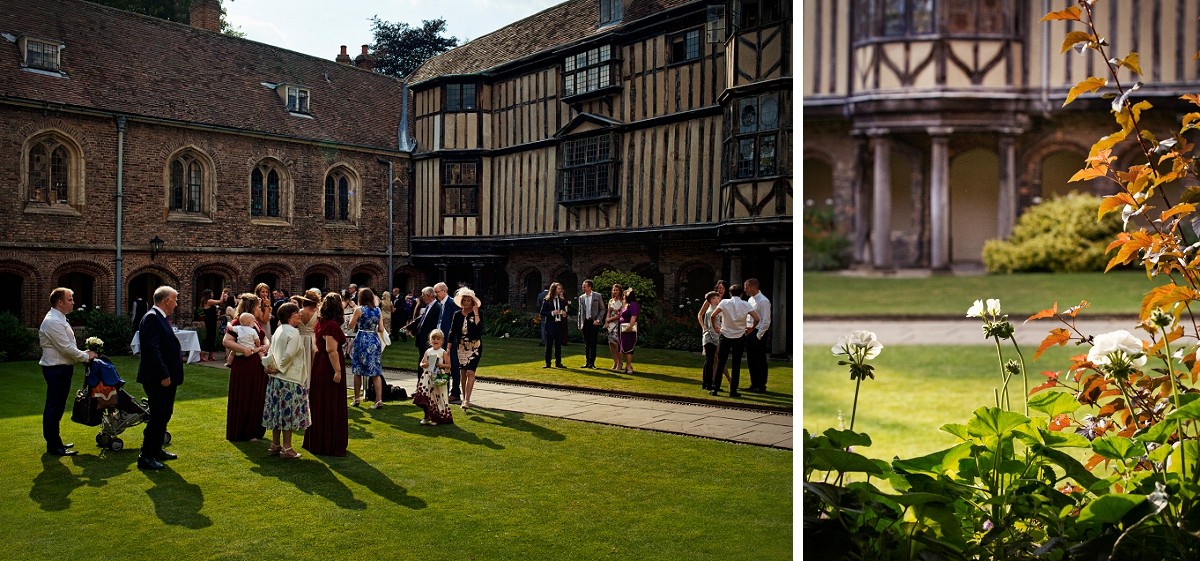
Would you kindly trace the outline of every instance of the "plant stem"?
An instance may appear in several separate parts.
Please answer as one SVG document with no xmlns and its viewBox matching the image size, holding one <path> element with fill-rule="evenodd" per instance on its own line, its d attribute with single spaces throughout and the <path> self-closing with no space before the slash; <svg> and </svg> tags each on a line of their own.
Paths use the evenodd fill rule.
<svg viewBox="0 0 1200 561">
<path fill-rule="evenodd" d="M 1164 345 L 1165 358 L 1171 382 L 1172 397 L 1176 411 L 1180 409 L 1179 392 L 1179 385 L 1175 375 L 1170 346 L 1170 338 L 1164 329 L 1164 337 L 1163 341 Z M 1179 449 L 1181 466 L 1181 478 L 1187 480 L 1187 465 L 1186 456 L 1185 435 L 1182 420 L 1179 429 L 1179 441 L 1180 445 Z"/>
<path fill-rule="evenodd" d="M 1000 341 L 999 337 L 993 336 L 997 352 L 998 362 L 1001 369 L 1002 377 L 1001 394 L 1002 392 L 1002 400 L 998 407 L 1002 409 L 1008 410 L 1010 402 L 1008 391 L 1008 374 L 1004 367 L 1004 363 L 1002 353 Z"/>
<path fill-rule="evenodd" d="M 1029 393 L 1028 378 L 1022 351 L 1014 338 L 1011 339 L 1015 350 L 1019 358 L 1019 362 L 1023 379 L 1024 401 L 1024 416 L 1029 417 L 1029 411 L 1028 399 Z"/>
<path fill-rule="evenodd" d="M 856 379 L 856 384 L 852 409 L 852 413 L 851 420 L 849 428 L 852 431 L 854 427 L 856 413 L 857 407 L 857 402 L 862 379 L 860 377 Z"/>
</svg>

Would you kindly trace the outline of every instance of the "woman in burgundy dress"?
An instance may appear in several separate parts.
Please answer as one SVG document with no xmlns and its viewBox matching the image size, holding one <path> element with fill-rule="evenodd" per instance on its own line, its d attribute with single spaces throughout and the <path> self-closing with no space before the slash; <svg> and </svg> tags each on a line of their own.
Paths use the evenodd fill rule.
<svg viewBox="0 0 1200 561">
<path fill-rule="evenodd" d="M 324 296 L 319 313 L 319 321 L 315 330 L 316 340 L 309 390 L 311 424 L 305 431 L 302 447 L 312 453 L 320 455 L 345 456 L 348 443 L 348 411 L 346 399 L 346 362 L 342 350 L 347 337 L 342 330 L 343 312 L 341 298 L 335 291 Z"/>
<path fill-rule="evenodd" d="M 262 417 L 265 400 L 268 377 L 260 360 L 268 353 L 269 342 L 261 325 L 256 323 L 257 340 L 255 348 L 246 347 L 238 343 L 235 330 L 229 328 L 223 340 L 223 346 L 233 354 L 228 390 L 226 438 L 230 441 L 256 441 L 264 436 L 265 430 L 262 424 Z M 241 294 L 237 314 L 250 313 L 259 305 L 259 299 L 251 293 Z M 240 324 L 236 319 L 230 326 L 236 326 Z"/>
</svg>

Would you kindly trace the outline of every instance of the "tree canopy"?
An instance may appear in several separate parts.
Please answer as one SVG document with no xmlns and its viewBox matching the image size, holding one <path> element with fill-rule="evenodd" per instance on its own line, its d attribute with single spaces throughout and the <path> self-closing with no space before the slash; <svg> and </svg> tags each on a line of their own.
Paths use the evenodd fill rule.
<svg viewBox="0 0 1200 561">
<path fill-rule="evenodd" d="M 458 38 L 444 36 L 446 29 L 445 19 L 424 20 L 418 28 L 403 22 L 387 22 L 374 15 L 371 19 L 374 43 L 371 47 L 376 57 L 375 71 L 400 78 L 408 75 L 427 60 L 458 45 Z"/>
<path fill-rule="evenodd" d="M 190 10 L 191 0 L 90 0 L 93 2 L 127 11 L 185 24 L 190 23 Z M 226 11 L 223 5 L 221 9 L 220 26 L 221 33 L 236 37 L 244 37 L 245 33 L 231 26 L 226 18 Z"/>
</svg>

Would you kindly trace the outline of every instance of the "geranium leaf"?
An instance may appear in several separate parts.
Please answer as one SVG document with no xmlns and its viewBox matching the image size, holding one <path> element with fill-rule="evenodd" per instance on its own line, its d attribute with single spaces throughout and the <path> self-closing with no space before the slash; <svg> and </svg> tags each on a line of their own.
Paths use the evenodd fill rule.
<svg viewBox="0 0 1200 561">
<path fill-rule="evenodd" d="M 1136 440 L 1146 443 L 1156 443 L 1166 445 L 1169 441 L 1171 436 L 1178 429 L 1178 422 L 1172 419 L 1168 418 L 1153 425 L 1145 432 L 1135 437 Z"/>
<path fill-rule="evenodd" d="M 949 423 L 941 426 L 939 430 L 946 432 L 957 437 L 962 440 L 970 440 L 971 438 L 967 431 L 966 425 L 953 423 Z"/>
<path fill-rule="evenodd" d="M 1071 393 L 1060 391 L 1054 392 L 1046 392 L 1030 397 L 1029 402 L 1029 408 L 1045 413 L 1051 417 L 1056 417 L 1061 414 L 1072 413 L 1081 406 Z"/>
<path fill-rule="evenodd" d="M 1091 445 L 1093 452 L 1110 459 L 1117 460 L 1126 460 L 1139 457 L 1145 452 L 1144 446 L 1136 445 L 1133 440 L 1120 436 L 1108 436 L 1092 441 Z"/>
<path fill-rule="evenodd" d="M 1178 421 L 1189 420 L 1196 420 L 1200 419 L 1200 400 L 1194 400 L 1165 416 L 1164 418 L 1168 420 Z"/>
<path fill-rule="evenodd" d="M 1090 488 L 1094 485 L 1099 482 L 1098 478 L 1090 472 L 1090 468 L 1086 467 L 1068 453 L 1055 449 L 1043 446 L 1034 446 L 1035 451 L 1048 459 L 1063 469 L 1066 475 L 1085 488 Z"/>
<path fill-rule="evenodd" d="M 993 407 L 981 407 L 974 412 L 974 416 L 967 424 L 969 434 L 975 437 L 1005 436 L 1015 428 L 1029 422 L 1028 418 L 1020 414 Z"/>
<path fill-rule="evenodd" d="M 1121 517 L 1146 500 L 1145 495 L 1114 493 L 1098 497 L 1083 507 L 1077 519 L 1078 524 L 1095 525 L 1115 524 L 1121 521 Z"/>
<path fill-rule="evenodd" d="M 1033 356 L 1033 360 L 1037 360 L 1045 351 L 1056 344 L 1062 346 L 1072 339 L 1070 333 L 1066 328 L 1055 328 L 1050 331 L 1048 336 L 1044 339 L 1036 351 Z"/>
<path fill-rule="evenodd" d="M 834 447 L 842 449 L 854 446 L 870 447 L 872 443 L 870 436 L 865 433 L 859 433 L 848 430 L 839 430 L 830 428 L 821 433 L 830 440 Z"/>
<path fill-rule="evenodd" d="M 861 455 L 843 450 L 833 449 L 812 449 L 808 459 L 811 463 L 812 468 L 823 471 L 850 472 L 858 472 L 879 475 L 884 472 L 873 461 Z"/>
</svg>

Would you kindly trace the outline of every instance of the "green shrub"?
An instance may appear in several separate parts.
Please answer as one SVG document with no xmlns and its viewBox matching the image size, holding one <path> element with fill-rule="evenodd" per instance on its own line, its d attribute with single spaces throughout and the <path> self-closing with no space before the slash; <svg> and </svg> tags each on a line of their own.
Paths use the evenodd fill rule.
<svg viewBox="0 0 1200 561">
<path fill-rule="evenodd" d="M 22 360 L 37 356 L 38 348 L 38 337 L 37 333 L 23 326 L 18 318 L 10 312 L 0 312 L 0 362 L 5 361 Z"/>
<path fill-rule="evenodd" d="M 540 338 L 540 320 L 535 322 L 536 314 L 514 311 L 506 304 L 498 306 L 489 306 L 481 311 L 483 322 L 483 332 L 486 337 L 503 337 L 507 334 L 508 338 Z"/>
<path fill-rule="evenodd" d="M 111 356 L 126 355 L 130 353 L 129 343 L 134 335 L 130 318 L 109 313 L 98 310 L 92 310 L 86 313 L 85 318 L 89 336 L 99 337 L 104 343 L 104 354 Z"/>
<path fill-rule="evenodd" d="M 983 260 L 988 271 L 992 273 L 1035 272 L 1076 272 L 1103 271 L 1108 261 L 1105 251 L 1107 245 L 1122 229 L 1122 219 L 1115 213 L 1107 215 L 1100 221 L 1096 221 L 1096 210 L 1102 201 L 1099 197 L 1072 193 L 1063 197 L 1051 198 L 1030 208 L 1019 219 L 1009 240 L 988 240 L 983 248 Z"/>
<path fill-rule="evenodd" d="M 850 263 L 850 253 L 851 241 L 837 230 L 833 211 L 829 208 L 806 207 L 803 216 L 803 268 L 808 271 L 835 270 L 846 268 Z"/>
</svg>

